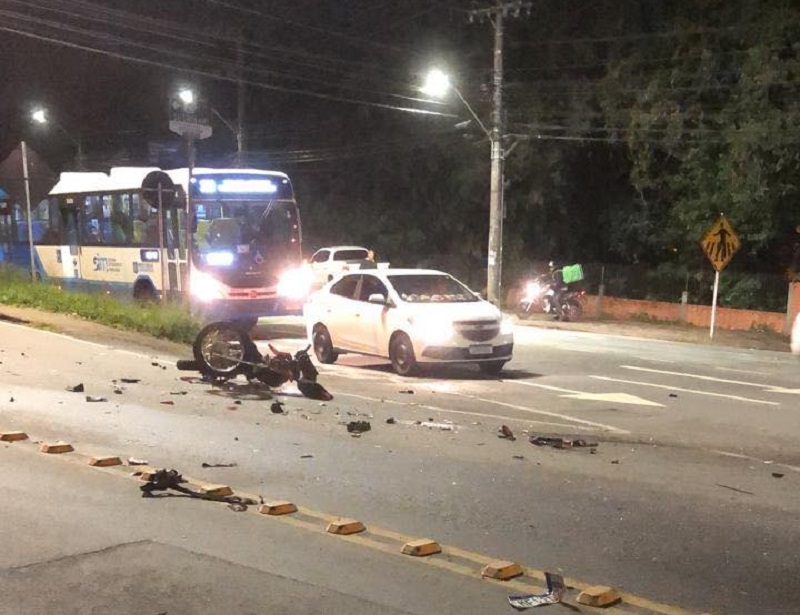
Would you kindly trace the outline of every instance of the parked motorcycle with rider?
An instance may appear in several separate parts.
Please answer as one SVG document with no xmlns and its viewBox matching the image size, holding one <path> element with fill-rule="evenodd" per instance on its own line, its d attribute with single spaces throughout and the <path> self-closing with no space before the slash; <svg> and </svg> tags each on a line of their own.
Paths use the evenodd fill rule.
<svg viewBox="0 0 800 615">
<path fill-rule="evenodd" d="M 584 278 L 581 265 L 574 265 L 557 268 L 551 260 L 548 273 L 541 274 L 526 282 L 522 296 L 517 307 L 517 315 L 522 318 L 527 318 L 536 313 L 553 314 L 557 320 L 566 321 L 577 321 L 583 316 L 586 292 L 573 286 Z"/>
</svg>

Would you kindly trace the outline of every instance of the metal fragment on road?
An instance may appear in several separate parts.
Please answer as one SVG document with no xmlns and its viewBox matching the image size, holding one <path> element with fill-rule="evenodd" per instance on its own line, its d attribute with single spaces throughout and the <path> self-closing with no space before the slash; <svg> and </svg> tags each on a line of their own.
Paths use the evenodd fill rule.
<svg viewBox="0 0 800 615">
<path fill-rule="evenodd" d="M 86 402 L 108 402 L 107 398 L 100 396 L 86 396 Z"/>
<path fill-rule="evenodd" d="M 371 425 L 369 421 L 350 421 L 346 427 L 348 432 L 358 434 L 371 430 Z"/>
<path fill-rule="evenodd" d="M 562 599 L 565 591 L 565 586 L 563 576 L 553 573 L 545 572 L 545 577 L 548 591 L 544 594 L 534 595 L 535 594 L 513 595 L 508 597 L 509 604 L 514 608 L 519 610 L 559 603 Z"/>
<path fill-rule="evenodd" d="M 66 391 L 71 392 L 84 392 L 84 384 L 80 383 L 75 385 L 66 387 Z"/>
</svg>

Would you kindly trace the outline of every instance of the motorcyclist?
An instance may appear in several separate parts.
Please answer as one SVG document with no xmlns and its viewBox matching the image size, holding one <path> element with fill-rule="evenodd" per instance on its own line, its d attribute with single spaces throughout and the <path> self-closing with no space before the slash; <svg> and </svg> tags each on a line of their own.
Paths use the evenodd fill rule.
<svg viewBox="0 0 800 615">
<path fill-rule="evenodd" d="M 568 289 L 564 282 L 563 273 L 562 268 L 556 268 L 554 261 L 550 261 L 548 264 L 549 273 L 551 282 L 553 308 L 557 316 L 561 317 L 562 309 L 562 293 Z"/>
</svg>

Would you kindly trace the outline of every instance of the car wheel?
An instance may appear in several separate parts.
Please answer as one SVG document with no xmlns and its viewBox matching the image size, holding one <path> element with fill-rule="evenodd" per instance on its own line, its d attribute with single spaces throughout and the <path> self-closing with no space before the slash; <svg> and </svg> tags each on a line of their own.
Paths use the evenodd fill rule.
<svg viewBox="0 0 800 615">
<path fill-rule="evenodd" d="M 313 331 L 312 341 L 315 355 L 319 362 L 325 364 L 333 364 L 338 358 L 338 354 L 334 351 L 329 331 L 324 325 L 316 325 Z"/>
<path fill-rule="evenodd" d="M 500 374 L 506 362 L 507 361 L 487 361 L 479 363 L 479 367 L 481 371 L 485 374 L 489 375 L 496 376 Z"/>
<path fill-rule="evenodd" d="M 412 343 L 409 337 L 404 333 L 399 333 L 391 340 L 389 351 L 389 356 L 394 370 L 398 375 L 405 376 L 413 375 L 417 370 L 417 363 Z"/>
</svg>

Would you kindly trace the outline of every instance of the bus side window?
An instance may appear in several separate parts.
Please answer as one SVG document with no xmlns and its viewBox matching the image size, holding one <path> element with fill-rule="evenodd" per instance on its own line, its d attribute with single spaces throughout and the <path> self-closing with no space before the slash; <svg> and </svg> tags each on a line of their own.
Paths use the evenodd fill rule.
<svg viewBox="0 0 800 615">
<path fill-rule="evenodd" d="M 45 202 L 48 210 L 47 219 L 47 225 L 41 243 L 48 245 L 60 245 L 63 240 L 62 228 L 63 228 L 61 213 L 58 206 L 58 202 L 55 197 Z"/>
<path fill-rule="evenodd" d="M 98 214 L 98 218 L 100 223 L 101 235 L 101 243 L 110 244 L 114 243 L 113 239 L 112 224 L 112 216 L 111 195 L 104 195 L 100 197 L 100 208 Z"/>
<path fill-rule="evenodd" d="M 122 246 L 128 245 L 131 233 L 129 212 L 130 207 L 128 194 L 121 195 L 117 194 L 112 196 L 111 206 L 110 223 L 112 240 L 113 244 Z"/>
<path fill-rule="evenodd" d="M 63 223 L 63 228 L 65 240 L 68 245 L 74 246 L 78 244 L 78 233 L 77 212 L 74 205 L 66 203 L 60 203 L 60 213 Z"/>
<path fill-rule="evenodd" d="M 100 224 L 102 212 L 100 202 L 100 197 L 92 195 L 85 197 L 82 214 L 81 229 L 81 243 L 87 245 L 97 245 L 102 243 L 102 233 Z"/>
</svg>

